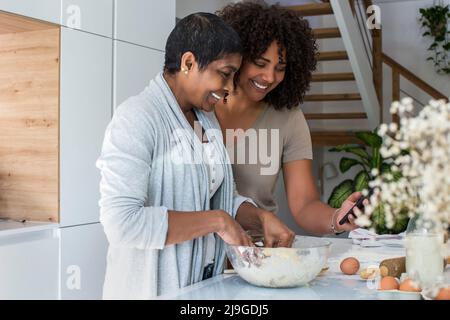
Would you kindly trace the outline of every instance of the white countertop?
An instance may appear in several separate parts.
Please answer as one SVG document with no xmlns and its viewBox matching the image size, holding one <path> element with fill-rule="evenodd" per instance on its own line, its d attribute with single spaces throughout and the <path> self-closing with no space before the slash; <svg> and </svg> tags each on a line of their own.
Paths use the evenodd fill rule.
<svg viewBox="0 0 450 320">
<path fill-rule="evenodd" d="M 235 274 L 224 274 L 178 290 L 172 293 L 158 297 L 159 299 L 202 300 L 309 300 L 327 299 L 334 300 L 355 300 L 380 299 L 384 298 L 377 291 L 375 282 L 360 279 L 359 275 L 350 276 L 344 275 L 339 271 L 339 264 L 342 259 L 349 256 L 355 256 L 361 261 L 361 268 L 371 265 L 377 265 L 384 259 L 394 257 L 405 256 L 405 248 L 397 247 L 378 247 L 370 248 L 353 245 L 351 239 L 343 239 L 329 238 L 332 242 L 331 252 L 328 262 L 329 270 L 311 282 L 307 286 L 295 288 L 265 288 L 253 286 Z"/>
<path fill-rule="evenodd" d="M 28 221 L 22 222 L 6 219 L 0 219 L 0 237 L 4 236 L 8 236 L 37 231 L 48 230 L 53 229 L 59 227 L 59 223 L 52 223 L 42 222 Z"/>
</svg>

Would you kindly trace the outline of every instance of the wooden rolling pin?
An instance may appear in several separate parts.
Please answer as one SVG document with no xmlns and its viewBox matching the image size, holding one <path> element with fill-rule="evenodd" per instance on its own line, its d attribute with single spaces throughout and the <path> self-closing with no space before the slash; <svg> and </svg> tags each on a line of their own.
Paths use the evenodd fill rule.
<svg viewBox="0 0 450 320">
<path fill-rule="evenodd" d="M 379 266 L 380 272 L 381 277 L 390 276 L 400 278 L 401 274 L 406 272 L 406 258 L 404 257 L 400 257 L 396 258 L 386 259 L 381 262 Z M 444 259 L 444 269 L 448 263 L 449 265 L 450 263 L 450 256 Z"/>
</svg>

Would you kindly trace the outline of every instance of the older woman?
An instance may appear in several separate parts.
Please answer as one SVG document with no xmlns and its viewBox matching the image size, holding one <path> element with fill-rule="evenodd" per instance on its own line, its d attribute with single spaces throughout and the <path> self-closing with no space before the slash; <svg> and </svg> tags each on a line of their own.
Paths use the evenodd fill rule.
<svg viewBox="0 0 450 320">
<path fill-rule="evenodd" d="M 272 170 L 265 170 L 268 164 L 262 162 L 260 157 L 255 163 L 234 163 L 233 168 L 238 192 L 253 199 L 259 207 L 276 214 L 278 209 L 274 194 L 275 185 L 280 169 L 283 173 L 288 203 L 294 218 L 299 226 L 312 233 L 321 235 L 343 232 L 356 228 L 353 215 L 343 226 L 338 223 L 361 195 L 358 191 L 350 195 L 339 209 L 337 210 L 320 201 L 312 173 L 312 149 L 309 129 L 299 105 L 309 87 L 312 72 L 316 65 L 315 55 L 316 51 L 315 40 L 307 21 L 299 17 L 295 12 L 287 10 L 275 5 L 269 6 L 260 2 L 243 2 L 228 5 L 218 12 L 219 16 L 236 30 L 240 37 L 244 50 L 242 66 L 236 77 L 236 90 L 216 108 L 216 114 L 223 131 L 240 129 L 242 133 L 252 130 L 258 133 L 269 130 L 277 132 L 268 149 L 272 151 Z M 263 223 L 262 232 L 272 238 L 280 239 L 282 245 L 289 245 L 293 234 L 286 225 L 283 229 L 278 225 L 275 232 L 272 223 Z M 254 145 L 242 143 L 238 134 L 236 145 L 231 144 L 233 153 L 249 154 Z M 265 221 L 276 221 L 275 216 L 268 218 L 266 213 Z M 261 220 L 258 214 L 247 219 Z M 233 141 L 226 141 L 228 146 Z M 356 207 L 355 212 L 361 213 Z"/>
<path fill-rule="evenodd" d="M 233 78 L 241 63 L 241 46 L 237 33 L 214 14 L 198 13 L 182 19 L 167 39 L 164 70 L 139 95 L 130 98 L 118 107 L 106 131 L 102 152 L 97 164 L 101 172 L 101 220 L 110 245 L 108 253 L 106 278 L 104 288 L 104 298 L 131 298 L 146 299 L 189 285 L 222 272 L 224 263 L 224 242 L 239 245 L 251 245 L 251 240 L 237 221 L 235 216 L 247 216 L 257 209 L 248 198 L 241 197 L 235 192 L 231 166 L 222 141 L 221 132 L 216 119 L 202 111 L 211 111 L 218 102 L 233 89 Z M 240 223 L 247 229 L 253 227 L 244 220 Z"/>
</svg>

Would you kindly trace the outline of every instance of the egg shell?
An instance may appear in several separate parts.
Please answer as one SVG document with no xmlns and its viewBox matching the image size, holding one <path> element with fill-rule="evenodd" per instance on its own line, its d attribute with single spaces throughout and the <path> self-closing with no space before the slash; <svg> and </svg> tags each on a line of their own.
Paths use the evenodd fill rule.
<svg viewBox="0 0 450 320">
<path fill-rule="evenodd" d="M 450 285 L 449 287 L 445 287 L 440 289 L 438 294 L 436 295 L 435 299 L 438 300 L 450 300 Z"/>
<path fill-rule="evenodd" d="M 357 273 L 360 267 L 360 263 L 359 262 L 356 258 L 352 257 L 349 257 L 341 261 L 340 268 L 341 270 L 344 274 L 349 275 L 353 275 Z"/>
<path fill-rule="evenodd" d="M 414 283 L 412 279 L 407 278 L 400 284 L 399 289 L 400 291 L 417 292 L 421 292 L 421 290 L 416 283 Z"/>
<path fill-rule="evenodd" d="M 399 284 L 398 280 L 394 277 L 390 276 L 385 276 L 387 277 L 383 277 L 380 282 L 380 286 L 379 289 L 382 290 L 396 290 L 399 288 Z"/>
</svg>

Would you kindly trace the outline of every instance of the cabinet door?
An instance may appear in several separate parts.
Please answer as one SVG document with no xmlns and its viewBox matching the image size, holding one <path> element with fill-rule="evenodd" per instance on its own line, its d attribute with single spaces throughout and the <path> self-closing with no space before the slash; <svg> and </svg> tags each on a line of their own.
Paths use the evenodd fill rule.
<svg viewBox="0 0 450 320">
<path fill-rule="evenodd" d="M 61 5 L 61 0 L 0 0 L 0 10 L 14 13 L 50 22 L 58 24 L 60 23 Z"/>
<path fill-rule="evenodd" d="M 61 24 L 68 27 L 78 29 L 112 38 L 113 18 L 113 0 L 62 0 L 62 15 Z"/>
<path fill-rule="evenodd" d="M 129 42 L 161 50 L 164 50 L 167 37 L 175 25 L 175 0 L 153 1 L 155 0 L 115 0 L 115 39 L 123 40 Z"/>
<path fill-rule="evenodd" d="M 164 54 L 163 52 L 119 41 L 114 41 L 114 46 L 115 50 L 114 59 L 115 72 L 114 79 L 114 106 L 116 107 L 129 97 L 137 94 L 143 90 L 148 85 L 150 80 L 163 69 L 164 59 Z"/>
<path fill-rule="evenodd" d="M 112 101 L 112 40 L 107 38 L 63 27 L 61 31 L 60 116 L 60 225 L 65 226 L 99 222 L 99 209 L 98 202 L 100 197 L 99 190 L 100 175 L 95 163 L 100 154 L 105 130 L 111 118 Z"/>
<path fill-rule="evenodd" d="M 61 299 L 101 299 L 106 268 L 106 260 L 108 243 L 101 224 L 97 223 L 87 225 L 63 228 L 60 229 L 61 245 L 61 279 L 60 283 L 61 287 Z"/>
<path fill-rule="evenodd" d="M 53 230 L 46 230 L 44 231 L 29 232 L 16 235 L 6 236 L 0 236 L 0 300 L 9 299 L 58 299 L 58 272 L 59 240 Z"/>
</svg>

